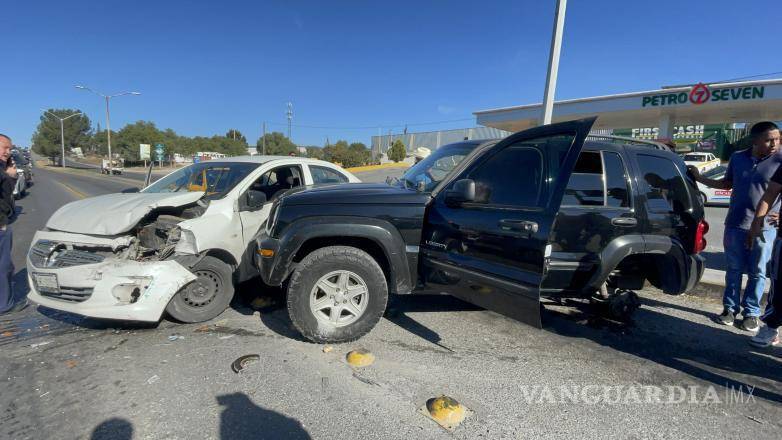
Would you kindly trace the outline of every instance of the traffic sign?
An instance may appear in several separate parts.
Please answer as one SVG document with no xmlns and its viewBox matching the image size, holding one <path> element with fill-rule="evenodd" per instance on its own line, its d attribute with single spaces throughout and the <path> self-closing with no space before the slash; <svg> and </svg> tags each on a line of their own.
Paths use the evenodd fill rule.
<svg viewBox="0 0 782 440">
<path fill-rule="evenodd" d="M 164 149 L 164 144 L 160 143 L 159 143 L 155 145 L 155 153 L 158 161 L 160 161 L 163 159 Z"/>
</svg>

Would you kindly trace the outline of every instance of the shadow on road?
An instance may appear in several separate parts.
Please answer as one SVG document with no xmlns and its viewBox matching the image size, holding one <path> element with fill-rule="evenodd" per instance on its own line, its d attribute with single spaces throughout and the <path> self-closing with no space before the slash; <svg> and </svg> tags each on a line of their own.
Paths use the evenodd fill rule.
<svg viewBox="0 0 782 440">
<path fill-rule="evenodd" d="M 727 261 L 724 252 L 702 252 L 701 255 L 705 257 L 705 268 L 712 269 L 722 271 L 726 271 L 727 267 Z"/>
<path fill-rule="evenodd" d="M 111 418 L 99 424 L 93 431 L 90 440 L 132 440 L 134 431 L 132 424 L 127 420 L 119 418 Z"/>
<path fill-rule="evenodd" d="M 254 404 L 247 395 L 240 393 L 234 393 L 225 395 L 217 396 L 217 401 L 223 408 L 220 420 L 220 438 L 225 440 L 232 439 L 287 439 L 294 440 L 311 438 L 300 422 L 292 418 L 287 417 L 275 411 L 266 409 Z"/>
<path fill-rule="evenodd" d="M 420 323 L 407 314 L 411 312 L 450 312 L 459 311 L 482 310 L 481 308 L 448 295 L 409 295 L 401 296 L 394 295 L 389 300 L 388 306 L 384 316 L 388 321 L 431 343 L 449 351 L 453 351 L 441 343 L 442 340 L 439 333 Z"/>
<path fill-rule="evenodd" d="M 665 366 L 718 386 L 733 389 L 755 385 L 754 396 L 782 404 L 782 375 L 776 362 L 762 355 L 748 344 L 749 336 L 683 319 L 643 307 L 636 312 L 635 321 L 621 331 L 604 331 L 606 326 L 596 325 L 587 304 L 582 304 L 572 315 L 548 309 L 544 316 L 544 329 L 566 337 L 589 339 L 597 343 Z M 756 383 L 746 384 L 719 372 L 721 371 L 758 378 Z M 642 297 L 642 304 L 648 306 L 677 307 L 670 304 Z M 592 318 L 590 327 L 582 324 L 585 318 Z"/>
</svg>

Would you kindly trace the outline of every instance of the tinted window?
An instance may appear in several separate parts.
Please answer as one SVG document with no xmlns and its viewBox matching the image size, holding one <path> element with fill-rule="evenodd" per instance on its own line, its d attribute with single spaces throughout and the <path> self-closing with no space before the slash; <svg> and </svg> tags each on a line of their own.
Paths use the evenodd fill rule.
<svg viewBox="0 0 782 440">
<path fill-rule="evenodd" d="M 470 178 L 474 180 L 476 185 L 476 202 L 497 205 L 528 206 L 539 206 L 541 197 L 544 167 L 542 154 L 536 149 L 520 145 L 514 145 L 504 149 L 489 159 L 471 173 Z"/>
<path fill-rule="evenodd" d="M 606 184 L 607 194 L 606 201 L 608 207 L 630 207 L 628 181 L 622 159 L 619 154 L 612 152 L 603 152 L 603 156 L 606 172 Z"/>
<path fill-rule="evenodd" d="M 562 205 L 567 206 L 604 206 L 604 191 L 602 163 L 600 153 L 596 152 L 582 152 L 579 157 L 575 166 L 574 171 L 570 178 L 563 197 Z"/>
<path fill-rule="evenodd" d="M 690 208 L 689 194 L 684 180 L 675 165 L 671 160 L 655 156 L 639 154 L 638 159 L 642 180 L 646 185 L 646 194 L 649 208 L 653 211 L 668 211 L 681 212 Z"/>
<path fill-rule="evenodd" d="M 447 145 L 437 149 L 433 153 L 423 160 L 407 170 L 402 177 L 401 181 L 405 187 L 413 188 L 417 188 L 422 181 L 424 185 L 424 191 L 428 192 L 433 190 L 477 145 L 473 143 L 460 143 Z"/>
<path fill-rule="evenodd" d="M 331 169 L 324 167 L 318 166 L 314 166 L 310 165 L 309 168 L 311 172 L 314 184 L 331 183 L 346 183 L 349 181 L 347 177 Z"/>
</svg>

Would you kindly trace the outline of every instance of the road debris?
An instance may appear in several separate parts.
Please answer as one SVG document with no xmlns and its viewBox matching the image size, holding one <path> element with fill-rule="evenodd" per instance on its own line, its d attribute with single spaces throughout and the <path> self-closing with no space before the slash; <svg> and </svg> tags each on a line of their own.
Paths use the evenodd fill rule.
<svg viewBox="0 0 782 440">
<path fill-rule="evenodd" d="M 439 425 L 449 431 L 453 431 L 472 411 L 467 408 L 454 399 L 448 396 L 442 395 L 438 397 L 430 399 L 419 409 L 419 412 L 436 422 Z"/>
<path fill-rule="evenodd" d="M 224 340 L 229 339 L 234 337 L 236 336 L 235 334 L 232 334 L 228 335 L 221 336 L 217 339 Z"/>
<path fill-rule="evenodd" d="M 159 376 L 158 375 L 154 375 L 147 379 L 147 383 L 149 384 L 153 384 L 160 380 Z"/>
<path fill-rule="evenodd" d="M 359 349 L 349 352 L 346 356 L 346 362 L 353 367 L 366 367 L 370 365 L 375 361 L 375 357 L 372 353 L 365 349 Z"/>
<path fill-rule="evenodd" d="M 47 392 L 39 396 L 39 398 L 41 398 L 49 394 L 50 392 L 51 391 L 47 391 Z"/>
<path fill-rule="evenodd" d="M 181 335 L 175 334 L 174 335 L 170 335 L 168 338 L 169 341 L 175 341 L 179 339 L 185 339 L 185 337 Z"/>
<path fill-rule="evenodd" d="M 323 353 L 331 353 L 329 352 L 333 351 L 333 346 L 329 345 L 327 345 L 323 347 L 322 350 Z"/>
<path fill-rule="evenodd" d="M 250 355 L 245 355 L 238 358 L 234 361 L 231 365 L 232 370 L 236 373 L 243 371 L 247 366 L 260 360 L 260 355 L 256 354 L 248 354 Z"/>
<path fill-rule="evenodd" d="M 1 336 L 8 337 L 14 336 L 14 333 L 10 331 L 4 331 Z"/>
<path fill-rule="evenodd" d="M 74 368 L 78 363 L 78 361 L 73 359 L 70 359 L 65 361 L 65 365 L 69 368 Z"/>
<path fill-rule="evenodd" d="M 382 386 L 377 382 L 375 381 L 360 375 L 356 372 L 354 372 L 352 376 L 358 380 L 366 384 L 374 386 Z"/>
<path fill-rule="evenodd" d="M 54 341 L 47 341 L 39 343 L 31 344 L 30 345 L 31 348 L 36 348 L 47 345 L 53 342 Z"/>
</svg>

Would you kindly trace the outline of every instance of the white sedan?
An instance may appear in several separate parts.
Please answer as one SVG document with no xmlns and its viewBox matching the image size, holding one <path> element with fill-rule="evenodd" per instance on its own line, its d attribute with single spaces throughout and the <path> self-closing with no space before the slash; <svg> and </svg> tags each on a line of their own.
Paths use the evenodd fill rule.
<svg viewBox="0 0 782 440">
<path fill-rule="evenodd" d="M 696 167 L 702 173 L 719 167 L 721 164 L 720 160 L 712 153 L 698 152 L 684 154 L 683 159 L 686 165 L 691 165 Z"/>
<path fill-rule="evenodd" d="M 214 160 L 194 164 L 171 173 L 139 192 L 102 195 L 69 203 L 53 214 L 44 229 L 35 234 L 27 259 L 27 268 L 30 284 L 29 298 L 40 305 L 90 317 L 155 322 L 165 313 L 182 322 L 199 322 L 214 318 L 225 310 L 234 295 L 234 284 L 259 275 L 253 264 L 253 237 L 268 217 L 272 202 L 290 190 L 308 185 L 360 182 L 356 177 L 336 165 L 318 160 L 294 157 L 256 156 Z"/>
<path fill-rule="evenodd" d="M 725 190 L 721 189 L 711 188 L 698 182 L 698 186 L 700 193 L 700 197 L 704 204 L 721 205 L 727 206 L 729 204 L 732 191 L 729 189 Z M 724 178 L 727 168 L 724 166 L 720 165 L 702 174 L 703 176 L 712 179 L 719 180 Z"/>
</svg>

